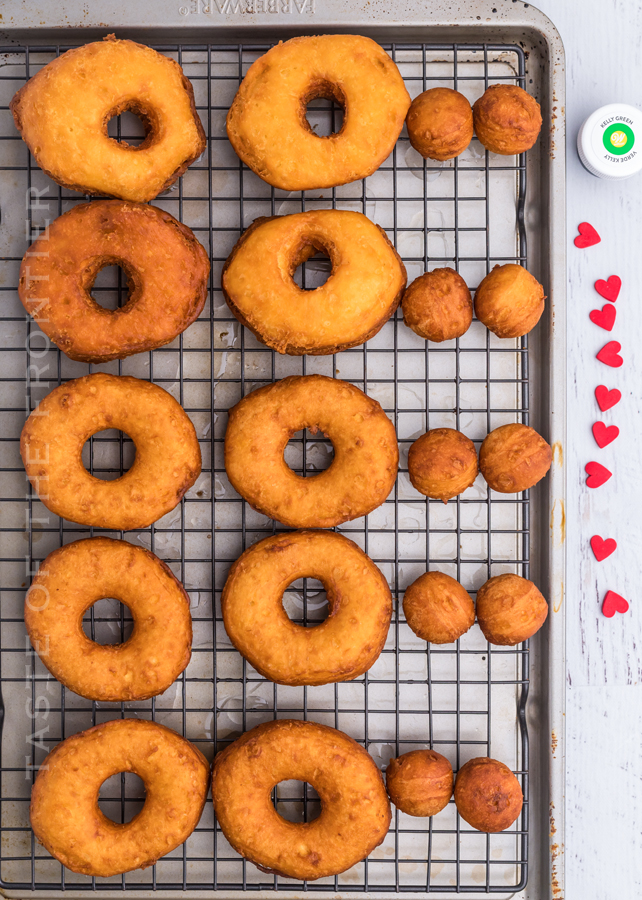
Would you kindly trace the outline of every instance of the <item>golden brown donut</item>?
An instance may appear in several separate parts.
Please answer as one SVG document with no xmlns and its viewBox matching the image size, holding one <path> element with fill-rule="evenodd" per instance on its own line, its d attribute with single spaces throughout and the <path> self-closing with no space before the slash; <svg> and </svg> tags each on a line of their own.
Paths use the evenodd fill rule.
<svg viewBox="0 0 642 900">
<path fill-rule="evenodd" d="M 350 737 L 332 728 L 311 722 L 280 720 L 259 725 L 243 735 L 215 757 L 212 776 L 212 797 L 216 815 L 225 837 L 237 852 L 264 870 L 292 878 L 312 880 L 341 873 L 363 859 L 385 839 L 391 819 L 390 806 L 381 775 L 370 755 Z M 311 822 L 298 824 L 287 821 L 276 812 L 271 797 L 272 790 L 279 782 L 292 779 L 307 782 L 319 793 L 322 814 Z"/>
<path fill-rule="evenodd" d="M 529 333 L 537 324 L 545 308 L 545 296 L 543 286 L 525 269 L 519 265 L 510 263 L 502 266 L 496 265 L 480 284 L 475 294 L 474 308 L 476 316 L 488 329 L 501 338 L 515 338 Z"/>
<path fill-rule="evenodd" d="M 408 456 L 409 477 L 412 484 L 419 492 L 433 499 L 439 499 L 445 502 L 460 494 L 472 485 L 478 473 L 477 455 L 473 442 L 460 432 L 450 428 L 432 429 L 420 437 L 411 445 Z"/>
<path fill-rule="evenodd" d="M 289 191 L 296 191 L 337 186 L 370 176 L 390 154 L 401 131 L 411 101 L 397 66 L 377 43 L 367 37 L 355 35 L 319 35 L 293 38 L 273 47 L 251 65 L 235 97 L 227 117 L 227 134 L 237 155 L 261 178 L 272 186 Z M 344 108 L 344 120 L 340 131 L 325 137 L 316 136 L 306 118 L 306 104 L 317 98 L 333 99 Z"/>
<path fill-rule="evenodd" d="M 21 264 L 18 292 L 23 305 L 53 342 L 73 360 L 97 363 L 118 359 L 165 345 L 186 329 L 202 311 L 207 295 L 207 283 L 210 267 L 207 253 L 191 231 L 168 213 L 152 206 L 116 200 L 106 200 L 76 206 L 56 220 L 28 250 Z M 130 293 L 125 306 L 114 311 L 103 309 L 90 294 L 99 270 L 111 264 L 121 265 L 127 275 Z"/>
<path fill-rule="evenodd" d="M 289 526 L 300 528 L 328 528 L 368 514 L 386 500 L 395 482 L 398 463 L 398 450 L 395 429 L 378 402 L 368 397 L 352 384 L 320 375 L 289 377 L 253 391 L 230 410 L 225 440 L 225 466 L 231 484 L 253 508 Z M 326 434 L 334 446 L 334 458 L 329 468 L 312 477 L 304 477 L 293 472 L 284 461 L 284 450 L 292 435 L 305 428 Z"/>
<path fill-rule="evenodd" d="M 406 290 L 402 299 L 402 308 L 405 324 L 421 337 L 436 342 L 441 342 L 461 337 L 468 329 L 472 321 L 473 307 L 471 294 L 463 278 L 453 268 L 446 267 L 435 269 L 415 279 Z"/>
<path fill-rule="evenodd" d="M 70 543 L 51 553 L 42 564 L 26 595 L 24 613 L 26 629 L 32 644 L 47 669 L 70 690 L 88 699 L 107 701 L 142 700 L 163 693 L 186 667 L 191 657 L 192 627 L 188 596 L 167 565 L 146 549 L 103 536 Z M 95 602 L 103 598 L 115 598 L 128 606 L 134 620 L 134 631 L 123 644 L 101 645 L 89 639 L 83 631 L 82 616 Z"/>
<path fill-rule="evenodd" d="M 326 355 L 361 344 L 375 335 L 396 310 L 406 284 L 406 270 L 385 232 L 361 213 L 331 209 L 310 211 L 291 215 L 257 219 L 239 240 L 223 268 L 222 285 L 224 296 L 234 315 L 270 348 L 291 355 Z M 327 281 L 315 290 L 303 290 L 294 282 L 293 275 L 299 264 L 318 252 L 325 251 L 332 262 L 332 271 Z"/>
<path fill-rule="evenodd" d="M 523 803 L 523 793 L 517 778 L 505 764 L 487 757 L 470 759 L 458 772 L 454 790 L 455 802 L 460 816 L 474 828 L 482 832 L 493 833 L 505 830 L 519 817 Z"/>
<path fill-rule="evenodd" d="M 403 610 L 408 624 L 414 633 L 423 640 L 437 644 L 452 643 L 471 628 L 475 619 L 475 610 L 473 602 L 466 590 L 453 578 L 443 573 L 435 571 L 426 573 L 418 578 L 406 589 L 403 602 Z"/>
<path fill-rule="evenodd" d="M 56 746 L 43 762 L 33 786 L 30 807 L 31 825 L 36 837 L 54 857 L 71 871 L 87 875 L 107 877 L 150 866 L 186 840 L 198 824 L 206 800 L 209 783 L 209 763 L 196 747 L 173 731 L 157 723 L 141 719 L 111 720 L 69 737 Z M 98 794 L 101 784 L 110 777 L 121 772 L 133 772 L 144 781 L 146 796 L 142 810 L 127 824 L 117 824 L 102 813 L 98 805 Z"/>
<path fill-rule="evenodd" d="M 392 602 L 389 588 L 380 570 L 357 545 L 338 533 L 298 531 L 269 537 L 253 545 L 232 566 L 222 594 L 222 610 L 225 629 L 235 647 L 261 675 L 280 684 L 295 685 L 318 685 L 351 680 L 361 675 L 375 663 L 385 643 L 392 613 Z M 305 627 L 291 621 L 282 604 L 284 590 L 298 578 L 318 578 L 326 590 L 329 608 L 328 619 L 314 627 Z"/>
<path fill-rule="evenodd" d="M 489 86 L 483 95 L 473 105 L 474 128 L 477 137 L 488 150 L 503 155 L 512 155 L 521 153 L 531 148 L 538 138 L 542 123 L 540 106 L 534 98 L 518 86 L 506 84 L 495 84 Z"/>
<path fill-rule="evenodd" d="M 181 406 L 165 391 L 157 385 L 131 377 L 97 373 L 64 383 L 47 395 L 29 417 L 22 430 L 20 446 L 23 463 L 31 484 L 46 507 L 60 517 L 82 524 L 120 530 L 146 527 L 174 508 L 194 483 L 201 470 L 200 448 L 193 425 Z M 132 438 L 136 448 L 135 460 L 130 470 L 116 480 L 106 481 L 91 475 L 83 465 L 81 454 L 85 443 L 93 434 L 106 429 L 119 429 Z"/>
<path fill-rule="evenodd" d="M 206 148 L 205 134 L 195 107 L 192 86 L 177 63 L 147 46 L 109 35 L 103 40 L 69 50 L 45 66 L 16 93 L 10 105 L 15 124 L 41 169 L 61 186 L 87 194 L 95 194 L 142 202 L 149 201 L 173 184 Z M 107 127 L 110 120 L 124 111 L 131 111 L 143 121 L 146 137 L 138 147 L 108 138 Z"/>
<path fill-rule="evenodd" d="M 461 154 L 468 146 L 473 136 L 473 113 L 469 102 L 460 92 L 449 88 L 437 87 L 423 92 L 414 99 L 407 114 L 406 123 L 410 143 L 423 157 L 441 161 L 453 158 Z"/>
<path fill-rule="evenodd" d="M 406 753 L 391 761 L 386 770 L 386 787 L 391 800 L 398 809 L 411 816 L 426 817 L 432 816 L 446 807 L 453 793 L 454 779 L 452 767 L 444 756 L 432 750 L 417 750 Z"/>
<path fill-rule="evenodd" d="M 549 471 L 552 461 L 552 451 L 550 446 L 534 429 L 522 424 L 515 423 L 498 427 L 489 433 L 482 443 L 479 456 L 480 471 L 491 488 L 502 493 L 516 493 L 529 489 L 539 482 Z"/>
<path fill-rule="evenodd" d="M 513 646 L 526 640 L 536 633 L 547 619 L 548 605 L 542 594 L 532 582 L 514 574 L 504 574 L 490 578 L 477 592 L 476 605 L 478 623 L 487 641 L 493 644 Z"/>
</svg>

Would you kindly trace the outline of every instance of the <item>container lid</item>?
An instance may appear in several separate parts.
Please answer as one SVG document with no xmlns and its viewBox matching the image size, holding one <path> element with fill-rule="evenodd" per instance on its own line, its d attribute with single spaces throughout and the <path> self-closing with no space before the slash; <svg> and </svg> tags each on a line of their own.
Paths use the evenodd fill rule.
<svg viewBox="0 0 642 900">
<path fill-rule="evenodd" d="M 642 111 L 632 106 L 621 103 L 614 103 L 599 108 L 586 119 L 578 133 L 578 152 L 583 165 L 593 174 L 599 177 L 616 179 L 629 177 L 642 170 Z"/>
</svg>

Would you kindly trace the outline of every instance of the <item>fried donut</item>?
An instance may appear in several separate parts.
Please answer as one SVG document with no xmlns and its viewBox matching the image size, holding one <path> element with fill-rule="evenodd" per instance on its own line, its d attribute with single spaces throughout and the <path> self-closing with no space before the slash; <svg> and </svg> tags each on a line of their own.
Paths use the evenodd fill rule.
<svg viewBox="0 0 642 900">
<path fill-rule="evenodd" d="M 177 63 L 147 46 L 109 36 L 103 40 L 68 51 L 45 66 L 15 94 L 10 104 L 15 124 L 41 169 L 57 183 L 72 190 L 142 202 L 149 201 L 173 184 L 202 153 L 206 145 L 205 134 L 195 107 L 192 86 Z M 143 120 L 146 138 L 137 148 L 111 139 L 106 132 L 109 120 L 128 110 Z"/>
<path fill-rule="evenodd" d="M 525 268 L 516 264 L 506 264 L 502 266 L 495 265 L 491 271 L 481 282 L 475 294 L 474 306 L 477 317 L 486 327 L 500 338 L 515 338 L 529 333 L 537 324 L 545 308 L 545 296 L 543 287 Z"/>
<path fill-rule="evenodd" d="M 181 406 L 165 391 L 157 385 L 131 377 L 97 373 L 64 383 L 47 395 L 27 419 L 21 434 L 20 449 L 27 476 L 44 505 L 56 515 L 81 524 L 121 530 L 146 527 L 174 508 L 194 483 L 201 471 L 201 454 L 194 427 Z M 129 471 L 115 480 L 107 481 L 95 477 L 86 470 L 82 461 L 82 447 L 91 436 L 104 429 L 118 429 L 130 436 L 136 447 L 135 461 Z"/>
<path fill-rule="evenodd" d="M 506 765 L 496 760 L 486 757 L 470 759 L 459 771 L 456 779 L 454 793 L 458 814 L 475 829 L 488 833 L 495 833 L 505 830 L 519 817 L 523 803 L 523 793 L 518 780 Z"/>
<path fill-rule="evenodd" d="M 470 596 L 459 582 L 444 573 L 435 571 L 425 573 L 413 582 L 405 591 L 403 602 L 404 615 L 411 630 L 421 639 L 431 643 L 442 644 L 454 642 L 471 628 L 475 620 L 475 608 Z"/>
<path fill-rule="evenodd" d="M 419 94 L 413 101 L 408 112 L 406 122 L 409 139 L 412 146 L 425 158 L 442 161 L 451 159 L 459 155 L 468 147 L 473 136 L 473 113 L 469 102 L 460 92 L 449 88 L 436 87 Z"/>
<path fill-rule="evenodd" d="M 54 857 L 71 871 L 86 875 L 107 877 L 150 866 L 186 840 L 198 824 L 206 800 L 209 783 L 209 763 L 197 748 L 175 732 L 157 723 L 140 718 L 109 721 L 69 737 L 56 746 L 43 762 L 32 789 L 30 812 L 31 824 L 36 837 Z M 97 804 L 101 783 L 120 772 L 134 772 L 145 783 L 146 795 L 142 810 L 127 824 L 118 824 L 105 816 Z"/>
<path fill-rule="evenodd" d="M 225 440 L 225 467 L 231 484 L 254 509 L 289 526 L 300 528 L 328 528 L 365 515 L 381 505 L 388 496 L 395 482 L 398 464 L 398 448 L 395 430 L 379 403 L 349 383 L 319 375 L 289 377 L 253 391 L 230 410 Z M 328 469 L 312 477 L 299 476 L 284 462 L 284 450 L 291 436 L 306 427 L 314 433 L 320 430 L 332 441 L 335 458 Z"/>
<path fill-rule="evenodd" d="M 385 644 L 392 613 L 392 601 L 388 585 L 379 569 L 357 545 L 338 533 L 301 531 L 268 537 L 249 548 L 232 566 L 222 594 L 222 610 L 225 629 L 235 647 L 261 675 L 280 684 L 293 685 L 319 685 L 350 680 L 360 676 L 374 664 Z M 327 593 L 329 612 L 327 620 L 313 627 L 305 627 L 291 621 L 282 604 L 284 590 L 297 579 L 306 577 L 321 580 Z"/>
<path fill-rule="evenodd" d="M 471 325 L 473 313 L 473 306 L 471 294 L 463 278 L 453 268 L 446 267 L 435 269 L 417 278 L 409 286 L 402 297 L 402 307 L 405 324 L 421 337 L 437 343 L 461 337 Z"/>
<path fill-rule="evenodd" d="M 71 359 L 94 363 L 104 362 L 160 347 L 170 342 L 196 319 L 202 310 L 207 296 L 207 281 L 210 267 L 207 253 L 190 229 L 157 207 L 116 200 L 107 200 L 75 206 L 56 220 L 28 250 L 21 264 L 18 292 L 23 305 L 53 342 Z M 111 264 L 121 265 L 128 277 L 129 297 L 123 308 L 112 311 L 102 308 L 90 294 L 98 271 Z"/>
<path fill-rule="evenodd" d="M 236 317 L 270 348 L 291 355 L 326 355 L 361 344 L 375 335 L 396 310 L 406 284 L 406 269 L 383 230 L 361 213 L 329 209 L 310 211 L 286 216 L 257 219 L 239 240 L 223 268 L 222 287 L 228 305 Z M 327 281 L 315 290 L 303 290 L 294 282 L 293 275 L 297 267 L 318 251 L 327 252 L 332 264 L 332 271 Z"/>
<path fill-rule="evenodd" d="M 508 573 L 490 578 L 478 589 L 476 606 L 478 622 L 484 636 L 488 642 L 497 645 L 513 646 L 526 640 L 536 633 L 543 626 L 548 614 L 548 603 L 533 582 L 514 574 Z"/>
<path fill-rule="evenodd" d="M 534 145 L 539 135 L 542 123 L 540 106 L 534 98 L 517 85 L 495 84 L 489 86 L 483 95 L 473 104 L 473 117 L 476 136 L 485 148 L 500 155 L 515 155 L 526 151 Z"/>
<path fill-rule="evenodd" d="M 478 473 L 477 454 L 473 442 L 462 433 L 450 428 L 439 428 L 430 430 L 415 441 L 409 449 L 408 458 L 409 477 L 412 484 L 418 491 L 428 497 L 446 502 L 464 491 L 473 484 Z"/>
<path fill-rule="evenodd" d="M 306 721 L 280 720 L 259 725 L 243 735 L 215 757 L 212 776 L 212 797 L 216 815 L 225 837 L 238 853 L 264 870 L 290 878 L 312 880 L 341 873 L 363 859 L 385 839 L 391 819 L 390 806 L 381 775 L 370 755 L 349 736 L 330 727 Z M 308 782 L 319 793 L 322 814 L 311 822 L 298 824 L 287 821 L 276 812 L 271 797 L 272 789 L 282 781 L 292 779 Z"/>
<path fill-rule="evenodd" d="M 51 553 L 42 564 L 26 595 L 24 613 L 27 632 L 45 667 L 70 690 L 88 699 L 106 701 L 143 700 L 164 692 L 187 666 L 191 655 L 192 627 L 188 596 L 167 565 L 147 549 L 104 537 L 95 537 L 70 543 Z M 99 645 L 83 633 L 82 616 L 95 602 L 103 598 L 114 598 L 125 604 L 132 613 L 135 629 L 128 640 L 118 645 Z"/>
<path fill-rule="evenodd" d="M 522 424 L 514 423 L 498 427 L 489 433 L 482 443 L 479 456 L 480 471 L 490 487 L 500 493 L 516 493 L 529 489 L 539 482 L 548 472 L 552 463 L 552 448 L 534 429 Z"/>
<path fill-rule="evenodd" d="M 352 35 L 320 35 L 293 38 L 272 48 L 251 65 L 235 97 L 227 117 L 227 134 L 236 153 L 258 176 L 272 186 L 289 191 L 297 191 L 337 186 L 370 176 L 390 154 L 401 131 L 411 101 L 397 66 L 380 46 L 368 37 Z M 306 117 L 306 104 L 317 98 L 333 99 L 344 108 L 344 121 L 339 132 L 321 138 L 314 133 Z"/>
<path fill-rule="evenodd" d="M 408 752 L 391 761 L 386 770 L 386 786 L 389 796 L 396 807 L 408 815 L 423 817 L 433 816 L 446 807 L 453 793 L 454 778 L 452 768 L 448 760 L 436 751 L 423 749 Z"/>
</svg>

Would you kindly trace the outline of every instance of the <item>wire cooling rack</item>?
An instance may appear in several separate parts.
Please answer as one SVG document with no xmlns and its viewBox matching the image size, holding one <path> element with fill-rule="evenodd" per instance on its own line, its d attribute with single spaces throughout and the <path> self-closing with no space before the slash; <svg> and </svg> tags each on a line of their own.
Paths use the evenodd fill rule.
<svg viewBox="0 0 642 900">
<path fill-rule="evenodd" d="M 18 266 L 29 243 L 57 216 L 86 198 L 55 186 L 35 164 L 13 126 L 7 103 L 23 82 L 68 46 L 0 48 L 1 292 L 0 464 L 1 618 L 1 678 L 3 709 L 0 882 L 12 890 L 172 890 L 364 892 L 511 893 L 526 885 L 528 855 L 528 740 L 524 715 L 528 686 L 528 644 L 502 649 L 487 645 L 476 625 L 454 645 L 426 647 L 407 627 L 400 604 L 405 588 L 429 567 L 456 576 L 473 593 L 490 575 L 508 571 L 529 576 L 529 494 L 510 496 L 488 492 L 482 479 L 448 505 L 422 497 L 409 485 L 406 454 L 412 441 L 430 427 L 449 426 L 462 430 L 478 444 L 490 429 L 512 421 L 528 422 L 528 340 L 499 341 L 476 321 L 464 338 L 430 345 L 406 328 L 399 313 L 367 345 L 329 357 L 282 357 L 265 348 L 229 314 L 220 290 L 220 269 L 240 234 L 257 217 L 328 207 L 359 210 L 385 228 L 405 262 L 410 280 L 438 265 L 454 265 L 473 289 L 494 263 L 527 262 L 524 224 L 526 159 L 489 156 L 475 140 L 461 157 L 443 164 L 423 160 L 410 146 L 404 131 L 389 159 L 367 180 L 331 190 L 288 193 L 270 188 L 239 162 L 225 136 L 225 114 L 247 68 L 269 45 L 158 46 L 181 63 L 194 86 L 197 108 L 209 137 L 207 150 L 178 183 L 155 202 L 191 227 L 211 254 L 210 299 L 200 319 L 168 347 L 97 367 L 73 362 L 57 350 L 25 315 L 16 294 Z M 67 871 L 36 843 L 29 826 L 28 799 L 37 767 L 55 743 L 85 728 L 116 717 L 152 718 L 184 734 L 209 756 L 258 723 L 278 717 L 304 718 L 338 727 L 365 745 L 382 770 L 393 756 L 427 745 L 448 756 L 455 769 L 474 756 L 491 755 L 508 763 L 521 781 L 526 801 L 515 827 L 497 836 L 476 833 L 458 817 L 453 803 L 432 819 L 416 819 L 395 811 L 389 836 L 370 858 L 342 875 L 306 884 L 263 873 L 238 857 L 217 828 L 209 800 L 198 828 L 185 844 L 148 869 L 109 879 L 92 879 Z M 132 375 L 159 383 L 181 402 L 197 428 L 203 455 L 203 473 L 179 507 L 149 528 L 130 533 L 104 532 L 148 547 L 166 561 L 188 589 L 194 623 L 193 656 L 187 671 L 164 695 L 139 703 L 90 703 L 60 686 L 28 646 L 21 609 L 30 576 L 47 554 L 64 543 L 99 532 L 54 517 L 29 490 L 19 456 L 19 434 L 26 415 L 55 385 L 95 370 Z M 386 648 L 369 673 L 351 683 L 305 688 L 280 687 L 260 677 L 233 648 L 221 624 L 220 595 L 229 566 L 248 545 L 283 528 L 249 508 L 229 486 L 222 461 L 227 409 L 254 388 L 287 375 L 315 372 L 349 380 L 380 401 L 397 428 L 402 460 L 395 490 L 381 509 L 337 529 L 357 542 L 385 573 L 397 602 Z M 523 50 L 513 45 L 398 44 L 385 46 L 402 71 L 412 97 L 430 86 L 456 87 L 474 101 L 490 83 L 504 81 L 528 88 Z M 85 445 L 85 463 L 99 478 L 115 478 L 132 464 L 133 444 L 118 432 L 101 432 Z M 145 794 L 136 776 L 120 774 L 102 785 L 100 808 L 119 823 L 139 812 Z M 120 643 L 132 630 L 127 609 L 107 598 L 93 606 L 84 627 L 92 639 Z M 314 625 L 328 610 L 322 586 L 308 578 L 289 587 L 284 603 L 295 621 Z M 321 438 L 307 433 L 292 438 L 285 457 L 296 471 L 310 476 L 330 463 L 333 448 Z M 292 821 L 307 821 L 318 813 L 318 798 L 309 786 L 287 781 L 275 789 L 276 809 Z M 93 295 L 109 309 L 125 302 L 128 288 L 120 268 L 101 271 Z M 324 100 L 310 105 L 308 118 L 319 135 L 338 129 L 342 111 Z M 297 273 L 304 287 L 314 287 L 328 277 L 328 259 L 315 256 Z M 138 120 L 126 114 L 109 123 L 112 136 L 135 144 L 142 134 Z"/>
</svg>

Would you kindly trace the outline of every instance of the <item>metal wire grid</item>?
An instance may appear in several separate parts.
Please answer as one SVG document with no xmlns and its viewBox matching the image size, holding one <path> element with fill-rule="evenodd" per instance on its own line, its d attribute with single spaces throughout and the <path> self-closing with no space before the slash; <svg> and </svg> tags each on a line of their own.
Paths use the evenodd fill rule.
<svg viewBox="0 0 642 900">
<path fill-rule="evenodd" d="M 227 408 L 255 387 L 292 373 L 337 374 L 376 396 L 389 398 L 383 405 L 397 427 L 403 459 L 413 438 L 427 428 L 482 417 L 482 436 L 503 421 L 528 421 L 528 339 L 500 343 L 476 323 L 465 338 L 440 346 L 417 340 L 396 316 L 369 345 L 326 358 L 283 358 L 265 349 L 231 317 L 221 298 L 218 275 L 231 246 L 255 216 L 321 207 L 358 208 L 373 218 L 373 204 L 392 210 L 384 224 L 413 277 L 439 264 L 455 265 L 471 286 L 495 263 L 527 262 L 524 217 L 526 158 L 493 158 L 479 149 L 444 166 L 412 156 L 403 137 L 375 177 L 344 189 L 288 195 L 262 184 L 231 152 L 224 133 L 224 114 L 249 64 L 270 45 L 158 46 L 182 64 L 195 87 L 198 109 L 209 137 L 206 154 L 169 193 L 155 201 L 192 227 L 211 254 L 210 303 L 197 323 L 169 347 L 100 367 L 73 363 L 45 342 L 16 299 L 16 269 L 27 245 L 50 220 L 84 198 L 53 185 L 35 165 L 8 119 L 8 99 L 24 80 L 65 47 L 1 48 L 2 179 L 11 197 L 29 197 L 27 241 L 15 227 L 14 251 L 3 256 L 3 344 L 1 458 L 2 543 L 2 687 L 7 719 L 2 746 L 0 882 L 9 889 L 279 890 L 409 892 L 514 892 L 526 885 L 528 857 L 528 738 L 524 713 L 528 690 L 528 643 L 509 649 L 491 648 L 474 630 L 451 647 L 425 647 L 406 627 L 400 603 L 405 587 L 428 567 L 450 571 L 472 591 L 497 570 L 529 575 L 529 494 L 509 498 L 486 493 L 483 485 L 444 506 L 409 490 L 403 461 L 395 491 L 381 510 L 340 528 L 369 554 L 387 576 L 398 601 L 389 640 L 377 665 L 356 683 L 293 690 L 264 681 L 226 640 L 218 600 L 229 564 L 251 543 L 282 528 L 246 506 L 227 484 L 221 455 Z M 408 749 L 429 745 L 449 755 L 456 770 L 470 756 L 491 755 L 501 733 L 515 743 L 514 767 L 527 800 L 516 828 L 503 835 L 480 835 L 458 819 L 453 804 L 432 820 L 411 819 L 395 810 L 391 831 L 382 848 L 345 875 L 305 884 L 262 873 L 238 858 L 215 825 L 210 802 L 193 837 L 150 870 L 99 880 L 69 873 L 36 844 L 28 823 L 28 796 L 38 765 L 57 741 L 98 722 L 130 714 L 159 720 L 186 735 L 209 756 L 258 722 L 277 717 L 308 718 L 338 727 L 362 742 L 380 764 Z M 25 415 L 54 386 L 90 370 L 138 375 L 164 386 L 183 404 L 197 427 L 204 459 L 203 474 L 177 510 L 141 532 L 111 535 L 143 543 L 167 561 L 192 596 L 195 642 L 191 666 L 167 694 L 143 703 L 106 704 L 84 701 L 54 681 L 28 645 L 20 612 L 29 575 L 55 546 L 99 532 L 55 519 L 28 489 L 16 447 Z M 480 94 L 490 82 L 505 80 L 527 87 L 523 49 L 504 45 L 399 44 L 385 46 L 400 66 L 412 95 L 437 83 Z M 512 179 L 516 204 L 516 250 L 492 253 L 493 185 L 500 172 Z M 134 450 L 127 436 L 106 433 L 89 441 L 86 463 L 100 477 L 116 477 L 130 466 Z M 101 808 L 118 821 L 128 821 L 144 798 L 134 776 L 120 775 L 103 785 Z M 132 626 L 126 608 L 106 599 L 91 609 L 86 628 L 93 639 L 122 642 Z M 290 587 L 284 604 L 294 619 L 306 625 L 324 617 L 324 598 L 319 586 L 306 580 Z M 292 820 L 307 820 L 318 812 L 317 796 L 306 784 L 286 783 L 275 790 L 277 809 Z M 296 471 L 309 474 L 330 464 L 324 440 L 306 433 L 290 442 L 286 457 Z M 128 291 L 121 272 L 106 271 L 94 290 L 104 304 L 123 303 Z M 323 102 L 309 116 L 324 132 L 336 130 L 341 111 Z M 312 260 L 301 268 L 304 287 L 323 281 L 323 261 Z M 452 204 L 452 222 L 429 226 L 431 205 Z M 420 235 L 422 252 L 408 255 L 400 248 L 404 234 Z M 480 540 L 481 553 L 473 562 L 461 550 L 470 535 Z M 418 390 L 424 404 L 406 411 L 401 394 Z M 407 224 L 404 203 L 423 209 L 421 224 Z M 485 376 L 471 377 L 467 359 L 483 356 Z M 472 226 L 464 207 L 482 204 L 484 220 Z M 466 251 L 469 236 L 481 237 L 482 252 Z M 466 184 L 473 172 L 482 191 L 470 197 Z M 429 241 L 440 234 L 445 252 L 434 254 Z M 238 211 L 234 225 L 221 224 L 229 207 Z M 481 524 L 470 522 L 469 510 L 485 509 Z M 435 192 L 436 179 L 445 177 L 450 190 Z M 121 134 L 121 116 L 114 137 L 135 140 L 136 134 Z M 508 706 L 496 700 L 499 690 L 510 693 Z M 409 172 L 421 190 L 407 192 Z M 407 553 L 409 536 L 420 549 Z M 409 507 L 418 521 L 408 524 Z"/>
</svg>

